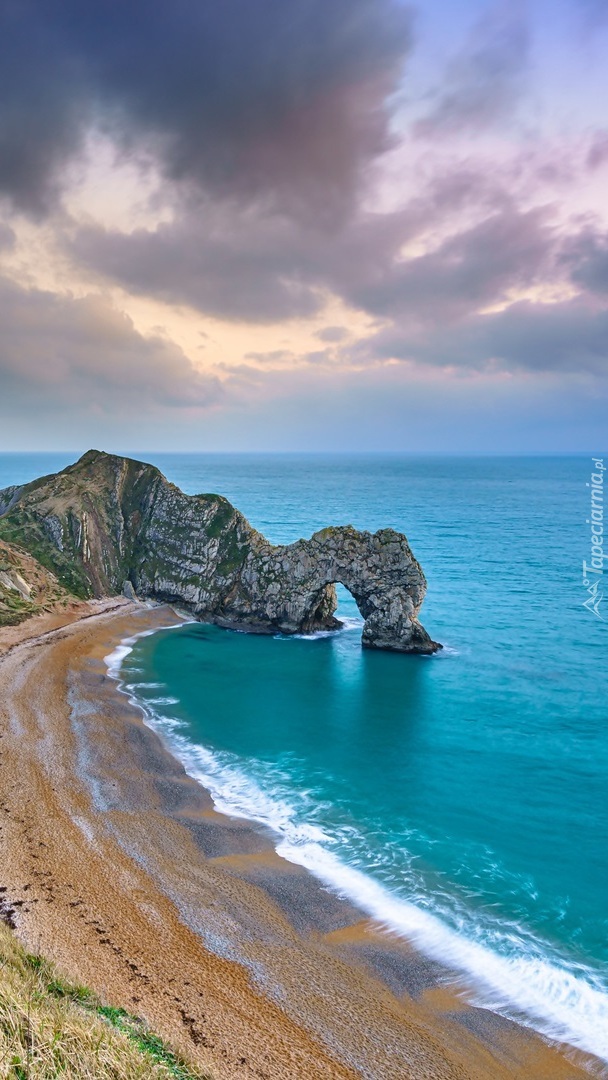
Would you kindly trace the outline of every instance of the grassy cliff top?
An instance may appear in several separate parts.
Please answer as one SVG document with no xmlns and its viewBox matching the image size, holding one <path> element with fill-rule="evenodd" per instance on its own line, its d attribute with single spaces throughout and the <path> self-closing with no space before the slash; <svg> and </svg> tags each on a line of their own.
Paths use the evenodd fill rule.
<svg viewBox="0 0 608 1080">
<path fill-rule="evenodd" d="M 225 498 L 214 494 L 186 495 L 168 481 L 154 465 L 91 449 L 72 465 L 55 474 L 40 478 L 20 487 L 11 487 L 0 491 L 0 540 L 30 554 L 43 567 L 54 575 L 69 594 L 80 599 L 118 594 L 140 560 L 149 555 L 148 530 L 155 536 L 159 519 L 165 539 L 184 548 L 190 539 L 193 525 L 210 540 L 229 540 L 237 517 L 249 534 L 254 532 Z"/>
<path fill-rule="evenodd" d="M 72 598 L 59 582 L 53 573 L 46 569 L 29 553 L 0 540 L 0 627 L 18 624 L 32 615 L 66 605 Z"/>
<path fill-rule="evenodd" d="M 84 987 L 73 985 L 62 979 L 52 965 L 37 955 L 29 954 L 18 942 L 8 926 L 0 924 L 0 1078 L 8 1080 L 117 1080 L 204 1080 L 200 1073 L 196 1073 L 165 1046 L 141 1021 L 122 1010 L 105 1006 Z"/>
</svg>

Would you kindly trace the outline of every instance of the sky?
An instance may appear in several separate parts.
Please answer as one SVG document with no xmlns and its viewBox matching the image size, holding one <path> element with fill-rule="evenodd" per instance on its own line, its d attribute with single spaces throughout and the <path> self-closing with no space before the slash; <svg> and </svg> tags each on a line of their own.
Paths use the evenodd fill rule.
<svg viewBox="0 0 608 1080">
<path fill-rule="evenodd" d="M 0 7 L 0 451 L 86 449 L 223 451 L 600 452 L 608 444 L 608 0 L 426 1 L 418 6 L 395 0 L 24 0 L 4 0 Z"/>
</svg>

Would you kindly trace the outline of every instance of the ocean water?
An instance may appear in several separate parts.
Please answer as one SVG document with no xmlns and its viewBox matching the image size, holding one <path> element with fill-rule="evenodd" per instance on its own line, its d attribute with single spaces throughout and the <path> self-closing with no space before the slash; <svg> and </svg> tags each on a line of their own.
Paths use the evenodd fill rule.
<svg viewBox="0 0 608 1080">
<path fill-rule="evenodd" d="M 219 809 L 257 820 L 274 828 L 278 850 L 458 972 L 479 1001 L 608 1060 L 608 623 L 583 606 L 582 561 L 589 558 L 589 484 L 593 465 L 588 457 L 474 458 L 290 455 L 146 455 L 187 492 L 217 491 L 227 496 L 274 542 L 290 542 L 325 525 L 351 523 L 360 528 L 394 527 L 405 532 L 428 577 L 429 589 L 420 620 L 445 650 L 432 658 L 365 652 L 359 647 L 361 620 L 351 595 L 339 589 L 343 631 L 311 637 L 257 637 L 194 623 L 126 643 L 109 659 L 110 669 L 145 708 L 149 721 L 211 792 Z M 0 487 L 18 480 L 34 461 L 0 455 Z M 50 466 L 35 462 L 38 472 L 65 465 L 70 455 Z"/>
</svg>

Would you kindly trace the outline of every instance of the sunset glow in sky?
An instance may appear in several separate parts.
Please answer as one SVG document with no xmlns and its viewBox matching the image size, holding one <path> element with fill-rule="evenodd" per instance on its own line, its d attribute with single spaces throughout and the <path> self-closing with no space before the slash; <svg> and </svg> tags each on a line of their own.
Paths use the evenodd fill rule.
<svg viewBox="0 0 608 1080">
<path fill-rule="evenodd" d="M 418 7 L 391 0 L 88 0 L 8 0 L 0 17 L 0 450 L 87 448 L 220 450 L 597 451 L 604 449 L 608 398 L 608 0 L 534 0 L 519 3 L 431 0 Z"/>
</svg>

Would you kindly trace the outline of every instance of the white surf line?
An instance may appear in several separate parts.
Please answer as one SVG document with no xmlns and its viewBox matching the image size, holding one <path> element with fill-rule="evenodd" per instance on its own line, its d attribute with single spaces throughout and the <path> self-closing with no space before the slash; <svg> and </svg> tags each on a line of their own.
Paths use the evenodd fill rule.
<svg viewBox="0 0 608 1080">
<path fill-rule="evenodd" d="M 608 1063 L 608 994 L 592 971 L 581 966 L 578 975 L 540 957 L 520 955 L 504 956 L 448 927 L 439 917 L 391 894 L 389 890 L 364 873 L 340 859 L 328 846 L 336 842 L 317 825 L 294 822 L 294 810 L 284 798 L 272 799 L 242 769 L 222 763 L 213 751 L 193 743 L 176 731 L 179 722 L 153 712 L 121 684 L 120 688 L 142 712 L 146 723 L 166 739 L 171 750 L 181 761 L 189 775 L 210 793 L 219 812 L 267 825 L 277 836 L 276 853 L 305 868 L 326 886 L 350 900 L 381 925 L 413 942 L 422 953 L 471 979 L 477 992 L 473 1003 L 525 1024 L 548 1038 L 569 1044 Z M 151 629 L 125 639 L 105 658 L 109 675 L 119 681 L 121 666 L 137 640 L 165 629 L 176 629 L 196 620 L 187 620 L 171 626 Z"/>
</svg>

